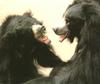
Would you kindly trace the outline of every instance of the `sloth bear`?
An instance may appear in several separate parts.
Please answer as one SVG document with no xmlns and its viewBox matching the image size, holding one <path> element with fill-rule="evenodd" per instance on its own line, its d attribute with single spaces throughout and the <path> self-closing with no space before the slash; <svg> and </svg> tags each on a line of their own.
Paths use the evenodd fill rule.
<svg viewBox="0 0 100 84">
<path fill-rule="evenodd" d="M 50 49 L 49 45 L 46 45 L 50 43 L 50 41 L 45 35 L 45 26 L 39 21 L 35 18 L 30 15 L 28 15 L 28 13 L 23 14 L 25 15 L 16 15 L 8 16 L 4 22 L 2 24 L 0 30 L 0 84 L 20 84 L 24 82 L 40 76 L 38 73 L 36 68 L 34 64 L 34 61 L 37 61 L 39 65 L 43 66 L 44 67 L 55 67 L 63 64 L 65 63 L 61 61 Z M 34 31 L 34 28 L 37 28 L 37 31 Z"/>
<path fill-rule="evenodd" d="M 62 39 L 62 41 L 66 38 L 68 38 L 70 42 L 74 42 L 73 41 L 76 36 L 78 40 L 78 43 L 74 54 L 71 59 L 67 62 L 65 66 L 63 66 L 58 69 L 55 68 L 51 76 L 47 77 L 43 77 L 36 79 L 31 80 L 25 83 L 26 84 L 100 84 L 100 0 L 74 0 L 74 2 L 67 8 L 65 13 L 64 16 L 66 23 L 65 27 L 59 28 L 54 29 L 55 33 L 59 35 L 64 35 Z"/>
</svg>

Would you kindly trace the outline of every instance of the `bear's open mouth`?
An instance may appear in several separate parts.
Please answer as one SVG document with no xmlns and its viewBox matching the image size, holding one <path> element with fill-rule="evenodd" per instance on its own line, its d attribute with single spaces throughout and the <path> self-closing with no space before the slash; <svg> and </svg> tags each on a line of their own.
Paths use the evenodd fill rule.
<svg viewBox="0 0 100 84">
<path fill-rule="evenodd" d="M 62 42 L 67 38 L 69 34 L 67 30 L 65 28 L 61 29 L 57 28 L 58 29 L 54 29 L 52 30 L 56 33 L 55 34 L 59 36 L 59 41 Z"/>
<path fill-rule="evenodd" d="M 62 42 L 67 38 L 67 34 L 63 35 L 59 35 L 59 41 Z"/>
</svg>

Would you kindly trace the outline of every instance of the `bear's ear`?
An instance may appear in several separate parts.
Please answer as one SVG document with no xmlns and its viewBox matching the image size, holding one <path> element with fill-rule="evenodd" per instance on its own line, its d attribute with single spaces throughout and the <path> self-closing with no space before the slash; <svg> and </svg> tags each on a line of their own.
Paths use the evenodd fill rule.
<svg viewBox="0 0 100 84">
<path fill-rule="evenodd" d="M 97 15 L 98 8 L 100 11 L 100 5 L 99 7 L 97 3 L 97 6 L 96 3 L 91 3 L 93 2 L 89 3 L 82 3 L 82 12 L 86 19 L 87 18 L 88 18 L 92 16 Z"/>
<path fill-rule="evenodd" d="M 32 17 L 32 12 L 30 11 L 25 12 L 23 15 L 26 16 Z"/>
<path fill-rule="evenodd" d="M 100 22 L 100 20 L 98 18 L 100 18 L 100 14 L 99 14 L 100 13 L 100 7 L 96 1 L 95 3 L 91 2 L 91 3 L 84 3 L 82 4 L 82 13 L 83 13 L 84 17 L 85 18 L 85 21 L 91 21 L 91 23 L 97 23 L 97 22 Z M 97 19 L 96 19 L 97 18 Z"/>
</svg>

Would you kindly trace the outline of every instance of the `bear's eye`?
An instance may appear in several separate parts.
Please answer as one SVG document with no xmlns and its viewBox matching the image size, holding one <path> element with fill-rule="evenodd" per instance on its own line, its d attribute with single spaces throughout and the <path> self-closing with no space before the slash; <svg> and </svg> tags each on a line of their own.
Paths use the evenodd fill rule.
<svg viewBox="0 0 100 84">
<path fill-rule="evenodd" d="M 38 28 L 35 34 L 36 38 L 40 38 L 44 37 L 45 33 L 46 35 L 46 30 L 45 26 L 40 26 L 42 27 Z"/>
<path fill-rule="evenodd" d="M 40 30 L 41 32 L 45 33 L 46 31 L 46 29 L 43 25 Z"/>
<path fill-rule="evenodd" d="M 70 22 L 70 18 L 66 18 L 65 20 L 67 24 L 68 23 Z"/>
</svg>

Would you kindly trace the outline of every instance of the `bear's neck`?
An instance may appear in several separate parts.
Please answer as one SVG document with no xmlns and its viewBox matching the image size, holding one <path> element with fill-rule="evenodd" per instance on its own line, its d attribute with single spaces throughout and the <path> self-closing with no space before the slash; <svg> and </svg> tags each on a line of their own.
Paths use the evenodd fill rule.
<svg viewBox="0 0 100 84">
<path fill-rule="evenodd" d="M 80 40 L 77 46 L 77 49 L 75 53 L 75 57 L 73 61 L 73 66 L 76 67 L 79 75 L 83 75 L 84 76 L 87 81 L 88 79 L 88 83 L 92 82 L 91 83 L 91 84 L 96 83 L 98 83 L 99 82 L 100 84 L 100 37 L 99 36 L 97 36 L 95 37 L 93 37 L 93 40 L 91 36 L 87 41 L 85 37 L 85 40 L 84 38 Z M 98 39 L 97 37 L 98 37 L 99 37 Z"/>
</svg>

